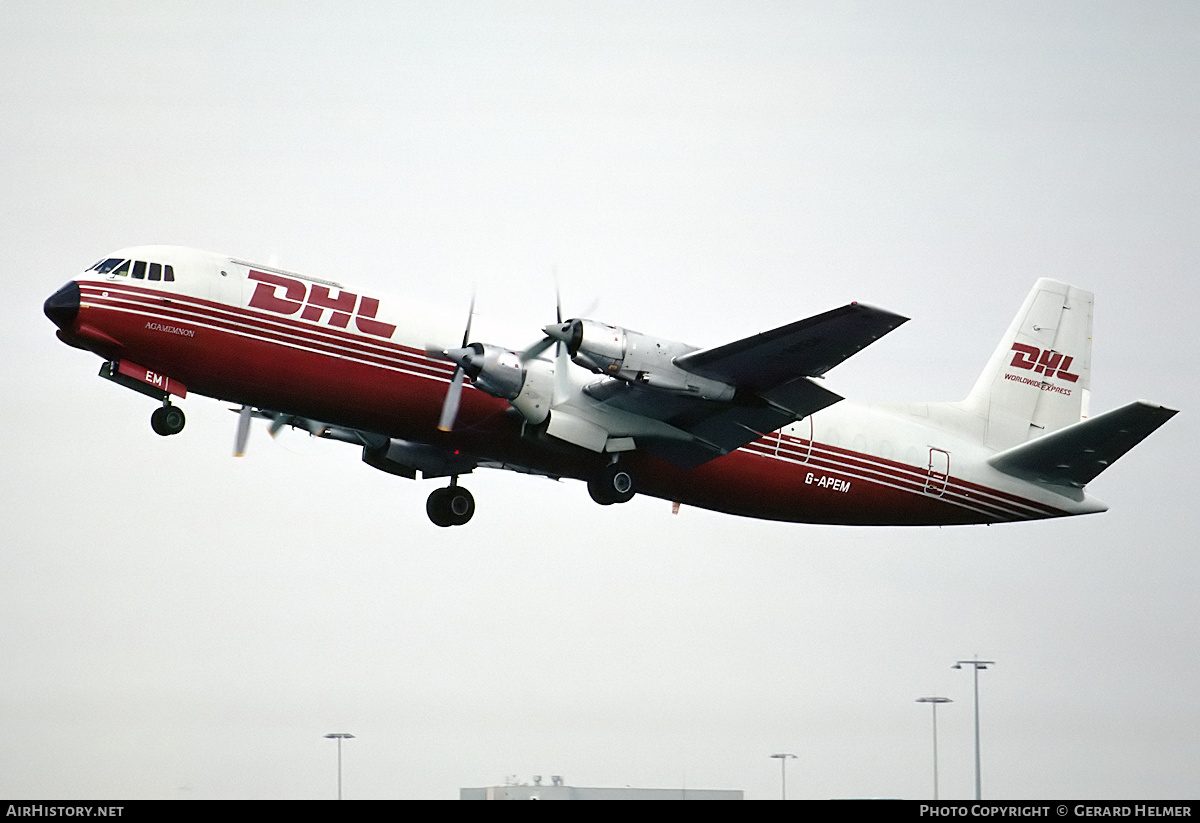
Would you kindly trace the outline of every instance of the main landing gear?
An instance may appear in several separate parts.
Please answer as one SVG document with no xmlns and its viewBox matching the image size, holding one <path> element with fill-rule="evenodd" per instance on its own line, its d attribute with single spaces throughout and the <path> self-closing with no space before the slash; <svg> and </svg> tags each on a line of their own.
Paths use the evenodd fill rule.
<svg viewBox="0 0 1200 823">
<path fill-rule="evenodd" d="M 468 523 L 475 511 L 475 501 L 470 492 L 457 484 L 457 475 L 447 487 L 436 489 L 428 495 L 426 508 L 429 519 L 439 527 L 459 526 Z M 636 493 L 635 481 L 631 472 L 617 463 L 611 463 L 587 482 L 588 490 L 594 501 L 601 505 L 608 505 L 624 503 L 632 499 Z"/>
<path fill-rule="evenodd" d="M 439 527 L 460 526 L 468 522 L 473 516 L 475 509 L 475 500 L 467 489 L 457 485 L 457 477 L 451 479 L 450 486 L 434 490 L 427 499 L 427 513 L 431 521 Z"/>
<path fill-rule="evenodd" d="M 618 463 L 614 462 L 609 464 L 597 475 L 589 480 L 587 484 L 589 493 L 595 502 L 601 505 L 607 505 L 624 503 L 632 499 L 636 492 L 633 475 Z"/>
<path fill-rule="evenodd" d="M 171 405 L 169 401 L 165 400 L 163 406 L 154 411 L 151 416 L 151 425 L 154 432 L 162 436 L 169 436 L 177 434 L 184 428 L 186 420 L 184 413 L 181 408 Z"/>
</svg>

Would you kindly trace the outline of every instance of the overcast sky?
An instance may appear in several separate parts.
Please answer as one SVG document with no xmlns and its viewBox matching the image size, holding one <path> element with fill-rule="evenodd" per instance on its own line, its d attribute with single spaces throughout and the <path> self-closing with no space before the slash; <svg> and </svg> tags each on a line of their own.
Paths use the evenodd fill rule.
<svg viewBox="0 0 1200 823">
<path fill-rule="evenodd" d="M 749 799 L 779 795 L 778 752 L 791 752 L 791 797 L 927 797 L 932 793 L 930 711 L 914 699 L 933 693 L 955 700 L 939 712 L 942 797 L 973 796 L 971 675 L 950 665 L 973 654 L 999 663 L 980 677 L 985 798 L 1196 798 L 1200 793 L 1200 612 L 1197 608 L 1197 260 L 1200 255 L 1200 7 L 1193 2 L 602 3 L 4 3 L 0 38 L 0 237 L 7 261 L 0 338 L 4 361 L 0 584 L 0 798 L 325 798 L 336 794 L 334 730 L 358 735 L 344 747 L 347 798 L 455 798 L 459 788 L 560 773 L 570 785 L 744 789 Z M 1112 510 L 1082 519 L 991 527 L 860 529 L 763 523 L 637 498 L 626 506 L 596 507 L 582 485 L 480 470 L 466 479 L 479 507 L 468 527 L 438 530 L 424 516 L 425 495 L 441 481 L 412 482 L 369 469 L 350 446 L 254 431 L 246 459 L 231 459 L 235 417 L 216 401 L 189 396 L 185 433 L 165 440 L 150 432 L 151 400 L 96 377 L 100 359 L 57 342 L 41 301 L 111 249 L 159 242 L 202 247 L 464 311 L 474 283 L 480 318 L 538 329 L 552 318 L 555 267 L 568 313 L 599 301 L 595 318 L 697 345 L 715 345 L 860 299 L 912 317 L 912 322 L 831 372 L 828 386 L 854 399 L 954 400 L 964 396 L 1036 277 L 1056 277 L 1096 293 L 1092 412 L 1144 397 L 1184 412 L 1089 486 Z"/>
</svg>

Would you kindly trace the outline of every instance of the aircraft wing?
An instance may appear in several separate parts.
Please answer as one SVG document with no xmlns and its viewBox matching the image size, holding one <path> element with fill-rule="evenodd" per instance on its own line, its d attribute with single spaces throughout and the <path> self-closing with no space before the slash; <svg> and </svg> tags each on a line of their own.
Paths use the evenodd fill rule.
<svg viewBox="0 0 1200 823">
<path fill-rule="evenodd" d="M 676 365 L 690 372 L 758 392 L 775 388 L 795 378 L 820 376 L 832 368 L 907 321 L 905 317 L 861 303 L 851 304 L 765 332 L 717 347 L 695 351 L 677 358 Z"/>
<path fill-rule="evenodd" d="M 586 394 L 605 406 L 660 421 L 688 435 L 692 439 L 637 437 L 638 446 L 686 467 L 702 464 L 843 399 L 808 378 L 822 374 L 906 321 L 905 317 L 856 303 L 722 346 L 696 351 L 676 358 L 675 365 L 690 372 L 735 386 L 737 391 L 732 401 L 712 401 L 685 394 L 666 392 L 651 386 L 619 380 L 604 380 L 585 389 Z"/>
</svg>

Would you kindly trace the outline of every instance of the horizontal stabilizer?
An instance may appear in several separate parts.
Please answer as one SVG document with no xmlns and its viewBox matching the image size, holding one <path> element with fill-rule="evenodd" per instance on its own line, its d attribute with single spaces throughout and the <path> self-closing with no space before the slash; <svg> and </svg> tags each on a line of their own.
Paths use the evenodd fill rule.
<svg viewBox="0 0 1200 823">
<path fill-rule="evenodd" d="M 1033 482 L 1081 488 L 1177 413 L 1177 411 L 1143 401 L 1137 401 L 1047 434 L 994 455 L 988 462 L 998 470 Z"/>
</svg>

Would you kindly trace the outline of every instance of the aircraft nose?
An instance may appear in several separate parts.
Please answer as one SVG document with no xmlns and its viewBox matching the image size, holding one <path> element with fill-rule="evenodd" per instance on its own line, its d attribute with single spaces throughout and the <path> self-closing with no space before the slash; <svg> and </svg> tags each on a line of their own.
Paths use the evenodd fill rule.
<svg viewBox="0 0 1200 823">
<path fill-rule="evenodd" d="M 80 306 L 80 289 L 77 281 L 70 281 L 46 300 L 44 304 L 44 311 L 47 317 L 61 329 L 66 330 L 75 322 Z"/>
</svg>

